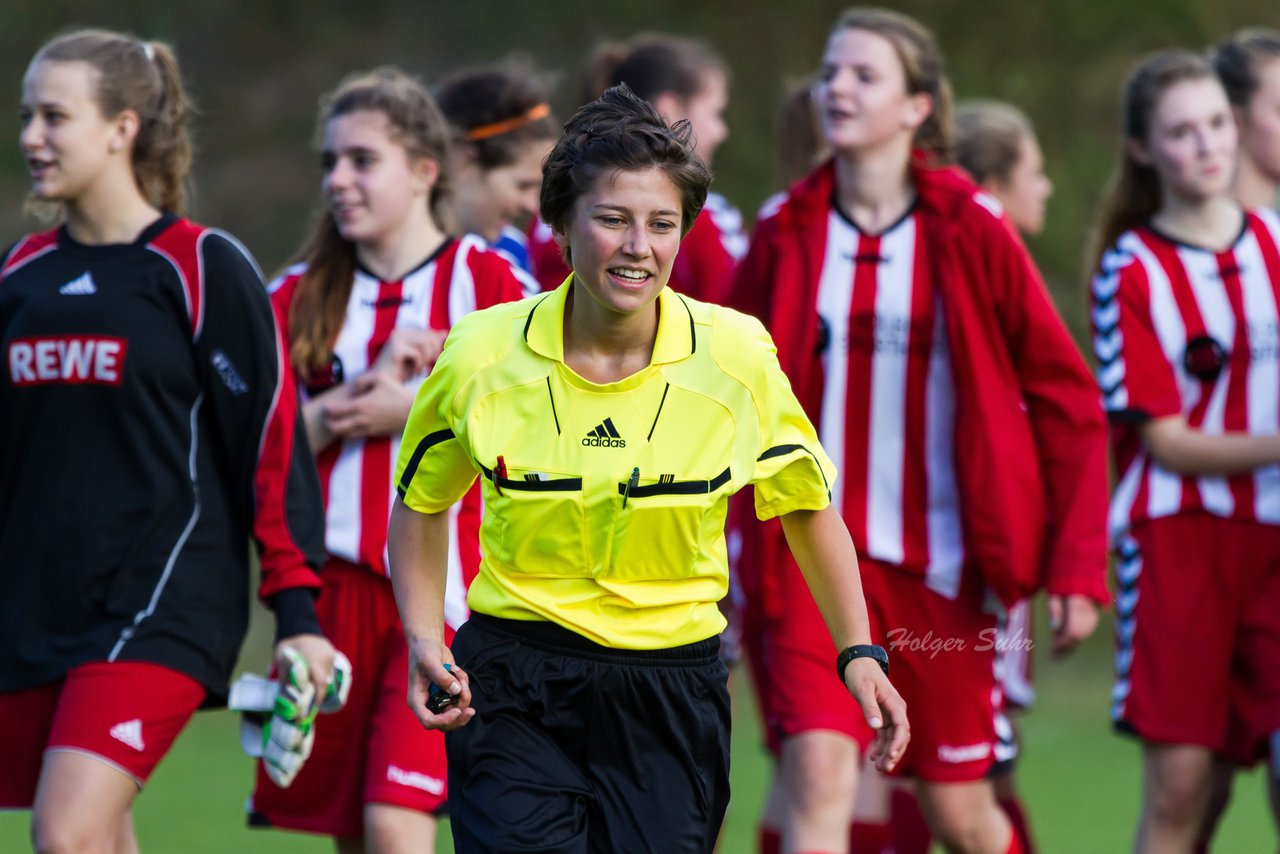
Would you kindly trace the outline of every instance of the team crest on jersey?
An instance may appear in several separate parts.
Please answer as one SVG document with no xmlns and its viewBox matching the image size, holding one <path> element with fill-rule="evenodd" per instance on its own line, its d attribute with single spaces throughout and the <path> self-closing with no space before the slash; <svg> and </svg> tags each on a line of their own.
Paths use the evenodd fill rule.
<svg viewBox="0 0 1280 854">
<path fill-rule="evenodd" d="M 15 386 L 54 384 L 83 384 L 118 385 L 122 382 L 123 370 L 128 343 L 126 339 L 102 336 L 65 335 L 25 337 L 12 340 L 8 346 L 7 359 L 10 381 Z"/>
</svg>

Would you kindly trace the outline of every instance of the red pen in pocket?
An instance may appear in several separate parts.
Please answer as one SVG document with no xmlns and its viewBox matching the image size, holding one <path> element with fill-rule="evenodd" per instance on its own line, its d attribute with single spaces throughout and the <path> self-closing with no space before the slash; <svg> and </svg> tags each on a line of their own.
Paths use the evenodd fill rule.
<svg viewBox="0 0 1280 854">
<path fill-rule="evenodd" d="M 507 479 L 507 470 L 504 457 L 498 454 L 494 472 L 494 486 L 500 496 L 502 492 L 499 481 Z"/>
</svg>

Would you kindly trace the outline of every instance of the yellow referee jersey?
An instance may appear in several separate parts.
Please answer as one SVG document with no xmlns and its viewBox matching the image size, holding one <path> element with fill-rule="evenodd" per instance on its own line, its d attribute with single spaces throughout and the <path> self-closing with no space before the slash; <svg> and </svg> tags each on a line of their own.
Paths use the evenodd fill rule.
<svg viewBox="0 0 1280 854">
<path fill-rule="evenodd" d="M 659 322 L 650 366 L 619 382 L 596 385 L 565 366 L 563 348 L 564 312 L 571 279 L 551 293 L 474 312 L 453 327 L 439 361 L 417 395 L 400 450 L 398 489 L 407 506 L 422 513 L 442 512 L 462 497 L 478 474 L 483 478 L 484 515 L 480 531 L 481 568 L 467 595 L 471 610 L 501 618 L 552 621 L 605 646 L 634 649 L 666 648 L 699 641 L 721 632 L 725 624 L 716 604 L 726 594 L 728 582 L 724 527 L 729 496 L 748 483 L 756 485 L 756 513 L 762 520 L 799 509 L 818 510 L 828 505 L 835 472 L 779 366 L 769 334 L 755 318 L 663 290 L 658 296 Z"/>
</svg>

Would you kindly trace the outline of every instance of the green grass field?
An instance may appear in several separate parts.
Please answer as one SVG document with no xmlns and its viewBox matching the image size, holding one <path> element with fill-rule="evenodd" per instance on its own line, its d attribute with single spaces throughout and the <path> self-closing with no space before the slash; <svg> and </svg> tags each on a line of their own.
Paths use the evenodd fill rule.
<svg viewBox="0 0 1280 854">
<path fill-rule="evenodd" d="M 1037 659 L 1038 704 L 1023 720 L 1025 751 L 1018 775 L 1042 851 L 1093 854 L 1128 850 L 1138 802 L 1138 748 L 1134 742 L 1112 735 L 1106 717 L 1110 675 L 1110 626 L 1104 623 L 1096 637 L 1076 656 L 1064 662 Z M 235 852 L 323 852 L 333 850 L 326 840 L 318 837 L 245 829 L 242 809 L 252 781 L 252 766 L 239 750 L 235 718 L 226 712 L 202 713 L 184 733 L 139 800 L 135 816 L 143 852 Z M 721 850 L 727 854 L 753 852 L 756 819 L 769 775 L 769 762 L 759 745 L 757 717 L 743 675 L 737 680 L 733 761 L 733 797 Z M 1235 798 L 1213 850 L 1223 852 L 1275 852 L 1275 835 L 1266 808 L 1263 775 L 1256 771 L 1238 779 Z M 18 852 L 28 847 L 26 813 L 0 814 L 0 852 Z M 453 850 L 444 832 L 439 851 Z"/>
</svg>

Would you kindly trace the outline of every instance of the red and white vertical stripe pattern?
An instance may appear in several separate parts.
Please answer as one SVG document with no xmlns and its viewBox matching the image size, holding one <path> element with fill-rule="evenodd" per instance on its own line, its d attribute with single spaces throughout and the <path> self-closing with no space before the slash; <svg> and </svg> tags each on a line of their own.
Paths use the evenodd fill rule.
<svg viewBox="0 0 1280 854">
<path fill-rule="evenodd" d="M 481 239 L 469 236 L 451 244 L 435 258 L 397 281 L 383 281 L 360 269 L 356 274 L 344 323 L 333 349 L 347 381 L 369 371 L 396 327 L 445 330 L 478 307 L 475 254 L 485 250 Z M 317 459 L 326 511 L 326 549 L 331 555 L 387 573 L 386 538 L 388 517 L 394 497 L 394 464 L 399 452 L 400 436 L 346 439 L 323 450 Z M 450 509 L 449 579 L 446 608 L 449 623 L 456 628 L 466 617 L 465 593 L 479 563 L 478 535 L 458 531 L 469 517 L 478 529 L 479 511 L 478 490 L 473 490 L 462 503 Z M 295 267 L 273 289 L 289 286 L 303 271 Z"/>
<path fill-rule="evenodd" d="M 819 427 L 822 443 L 843 475 L 834 499 L 846 520 L 860 554 L 925 575 L 928 586 L 953 599 L 959 589 L 964 556 L 954 461 L 954 392 L 941 305 L 929 273 L 918 217 L 912 213 L 879 236 L 864 235 L 837 211 L 831 211 L 817 309 L 828 331 L 824 359 L 824 391 Z"/>
<path fill-rule="evenodd" d="M 1217 252 L 1176 243 L 1143 228 L 1125 233 L 1107 256 L 1093 286 L 1093 316 L 1100 383 L 1109 413 L 1132 411 L 1155 417 L 1168 414 L 1147 401 L 1149 381 L 1135 365 L 1157 365 L 1171 375 L 1179 400 L 1174 402 L 1191 427 L 1213 436 L 1228 433 L 1268 434 L 1280 431 L 1280 252 L 1280 220 L 1273 211 L 1250 213 L 1243 233 L 1228 250 Z M 1280 525 L 1280 466 L 1273 465 L 1235 476 L 1180 476 L 1155 462 L 1131 432 L 1121 429 L 1115 435 L 1120 478 L 1111 506 L 1111 530 L 1117 540 L 1137 521 L 1199 510 L 1230 518 Z M 1185 362 L 1188 346 L 1203 346 L 1210 337 L 1227 357 L 1216 378 L 1203 379 L 1188 372 Z"/>
</svg>

